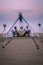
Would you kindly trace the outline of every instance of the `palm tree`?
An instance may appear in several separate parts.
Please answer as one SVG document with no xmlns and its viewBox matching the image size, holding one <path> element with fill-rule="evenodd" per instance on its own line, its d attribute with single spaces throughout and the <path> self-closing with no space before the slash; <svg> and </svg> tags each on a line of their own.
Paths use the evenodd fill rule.
<svg viewBox="0 0 43 65">
<path fill-rule="evenodd" d="M 3 32 L 4 32 L 6 28 L 6 24 L 3 24 L 4 29 Z"/>
<path fill-rule="evenodd" d="M 41 23 L 38 23 L 39 29 L 39 38 L 40 36 L 40 31 Z"/>
</svg>

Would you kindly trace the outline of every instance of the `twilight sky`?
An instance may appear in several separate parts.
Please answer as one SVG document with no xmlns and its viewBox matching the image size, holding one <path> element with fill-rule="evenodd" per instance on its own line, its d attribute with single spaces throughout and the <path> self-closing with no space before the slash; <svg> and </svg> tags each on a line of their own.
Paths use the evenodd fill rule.
<svg viewBox="0 0 43 65">
<path fill-rule="evenodd" d="M 12 11 L 16 9 L 16 10 L 20 9 L 27 10 L 32 10 L 32 14 L 35 15 L 42 15 L 43 13 L 43 0 L 0 0 L 0 11 Z"/>
<path fill-rule="evenodd" d="M 2 12 L 6 12 L 10 11 L 23 9 L 24 10 L 31 10 L 32 12 L 28 14 L 29 13 L 25 14 L 24 14 L 26 18 L 27 15 L 27 18 L 32 17 L 30 16 L 37 17 L 43 17 L 43 0 L 0 0 L 0 14 Z M 0 24 L 5 23 L 7 23 L 8 25 L 7 21 L 5 22 L 1 22 L 0 20 Z M 10 23 L 9 25 L 11 25 Z M 42 21 L 43 21 L 43 20 L 42 19 Z"/>
</svg>

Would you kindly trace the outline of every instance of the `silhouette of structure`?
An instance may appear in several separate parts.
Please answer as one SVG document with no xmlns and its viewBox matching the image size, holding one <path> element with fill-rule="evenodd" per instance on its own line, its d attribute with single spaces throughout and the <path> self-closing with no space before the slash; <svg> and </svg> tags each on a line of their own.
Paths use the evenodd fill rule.
<svg viewBox="0 0 43 65">
<path fill-rule="evenodd" d="M 8 34 L 17 22 L 19 20 L 22 24 L 22 20 L 24 20 L 27 25 L 31 28 L 34 33 L 35 33 L 35 32 L 25 19 L 22 14 L 23 13 L 19 12 L 19 16 L 18 17 L 9 30 L 6 35 Z M 15 30 L 17 34 L 18 36 L 19 34 L 17 32 L 16 28 L 15 26 Z M 27 32 L 27 30 L 24 35 L 27 33 L 31 33 L 30 32 L 30 30 Z M 27 27 L 26 26 L 26 28 L 27 28 Z M 13 33 L 14 35 L 14 32 Z"/>
<path fill-rule="evenodd" d="M 39 29 L 39 38 L 40 36 L 40 31 L 41 23 L 38 23 Z"/>
<path fill-rule="evenodd" d="M 4 29 L 3 32 L 5 32 L 6 26 L 6 24 L 3 24 Z"/>
</svg>

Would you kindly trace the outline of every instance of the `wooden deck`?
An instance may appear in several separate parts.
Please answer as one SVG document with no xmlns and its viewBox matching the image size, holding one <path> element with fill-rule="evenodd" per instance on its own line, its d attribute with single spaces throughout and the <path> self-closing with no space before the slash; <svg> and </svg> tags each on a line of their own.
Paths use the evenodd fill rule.
<svg viewBox="0 0 43 65">
<path fill-rule="evenodd" d="M 17 38 L 19 37 L 15 38 L 17 37 L 13 38 L 12 40 L 10 39 L 5 40 L 5 41 L 0 44 L 0 65 L 43 65 L 43 43 L 42 43 L 37 39 L 35 39 L 35 40 L 39 47 L 39 49 L 37 49 L 35 43 L 32 38 L 27 37 L 27 38 L 24 37 L 20 38 L 22 37 Z M 2 48 L 2 46 L 5 46 L 5 48 Z M 9 43 L 7 42 L 10 40 L 11 40 Z"/>
</svg>

